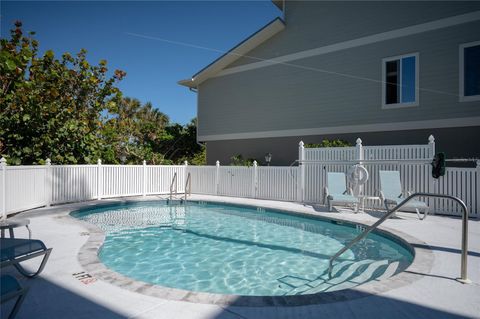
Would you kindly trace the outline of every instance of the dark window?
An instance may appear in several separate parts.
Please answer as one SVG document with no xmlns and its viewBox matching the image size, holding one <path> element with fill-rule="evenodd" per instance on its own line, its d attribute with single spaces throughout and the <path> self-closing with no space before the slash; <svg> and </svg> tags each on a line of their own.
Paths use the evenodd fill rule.
<svg viewBox="0 0 480 319">
<path fill-rule="evenodd" d="M 385 104 L 415 103 L 416 99 L 416 56 L 407 56 L 399 59 L 387 61 L 385 63 Z"/>
<path fill-rule="evenodd" d="M 395 104 L 399 102 L 399 59 L 394 61 L 390 61 L 386 62 L 386 100 L 386 104 Z"/>
<path fill-rule="evenodd" d="M 480 45 L 473 46 L 464 48 L 464 96 L 471 96 L 480 95 Z"/>
</svg>

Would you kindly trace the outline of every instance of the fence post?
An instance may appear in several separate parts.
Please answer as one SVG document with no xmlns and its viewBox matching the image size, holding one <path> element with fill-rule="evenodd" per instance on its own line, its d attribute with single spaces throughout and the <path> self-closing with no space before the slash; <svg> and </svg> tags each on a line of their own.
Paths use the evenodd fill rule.
<svg viewBox="0 0 480 319">
<path fill-rule="evenodd" d="M 480 218 L 480 160 L 477 159 L 476 164 L 476 181 L 475 190 L 476 196 L 475 207 L 471 207 L 476 211 L 470 213 L 472 216 L 472 218 L 474 213 L 477 217 L 477 219 Z"/>
<path fill-rule="evenodd" d="M 47 158 L 45 163 L 46 167 L 45 180 L 45 191 L 46 203 L 46 207 L 50 207 L 51 203 L 52 195 L 52 190 L 53 186 L 52 182 L 51 165 L 51 159 Z"/>
<path fill-rule="evenodd" d="M 428 138 L 428 144 L 430 148 L 430 152 L 428 158 L 434 159 L 433 158 L 435 154 L 435 139 L 433 135 L 430 135 Z"/>
<path fill-rule="evenodd" d="M 183 184 L 184 188 L 184 193 L 188 192 L 187 191 L 186 186 L 187 176 L 188 162 L 186 159 L 184 162 L 183 174 L 184 176 L 183 182 L 184 180 Z"/>
<path fill-rule="evenodd" d="M 356 160 L 360 161 L 364 159 L 364 155 L 362 141 L 360 138 L 357 138 L 356 143 Z"/>
<path fill-rule="evenodd" d="M 305 176 L 305 167 L 303 162 L 305 159 L 305 155 L 304 142 L 300 140 L 299 145 L 299 165 L 298 167 L 299 171 L 299 175 L 297 191 L 297 201 L 299 202 L 303 202 L 304 200 L 304 196 Z"/>
<path fill-rule="evenodd" d="M 100 200 L 102 199 L 103 187 L 103 174 L 102 163 L 101 159 L 98 159 L 97 164 L 97 199 Z"/>
<path fill-rule="evenodd" d="M 428 186 L 427 192 L 431 193 L 435 193 L 435 180 L 431 174 L 430 170 L 430 166 L 429 165 L 426 169 L 427 173 L 427 181 L 428 179 L 427 188 Z M 428 136 L 428 141 L 429 151 L 428 158 L 433 160 L 433 158 L 435 155 L 435 139 L 433 135 Z M 436 204 L 438 200 L 438 199 L 433 198 L 429 198 L 427 199 L 427 203 L 430 207 L 432 203 L 433 203 L 433 209 L 431 206 L 432 211 L 435 212 L 436 210 Z"/>
<path fill-rule="evenodd" d="M 7 219 L 6 218 L 6 169 L 7 163 L 6 165 L 6 160 L 3 156 L 0 160 L 0 165 L 2 173 L 2 179 L 1 183 L 2 187 L 1 189 L 2 203 L 1 220 Z"/>
<path fill-rule="evenodd" d="M 253 163 L 253 175 L 252 192 L 252 198 L 256 198 L 257 185 L 258 181 L 258 172 L 257 163 L 256 159 Z"/>
<path fill-rule="evenodd" d="M 146 197 L 147 187 L 147 171 L 146 160 L 143 160 L 143 189 L 142 196 L 145 197 Z"/>
<path fill-rule="evenodd" d="M 215 194 L 218 195 L 219 191 L 219 181 L 220 167 L 220 163 L 217 159 L 216 164 L 216 171 L 215 188 Z"/>
</svg>

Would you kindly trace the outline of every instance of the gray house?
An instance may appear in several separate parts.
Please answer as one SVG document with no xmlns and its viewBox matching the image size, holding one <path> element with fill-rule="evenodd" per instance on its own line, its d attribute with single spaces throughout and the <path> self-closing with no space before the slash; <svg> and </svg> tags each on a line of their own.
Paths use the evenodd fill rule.
<svg viewBox="0 0 480 319">
<path fill-rule="evenodd" d="M 361 137 L 365 145 L 402 144 L 425 144 L 429 135 L 434 134 L 438 151 L 446 151 L 448 157 L 480 157 L 480 2 L 433 2 L 429 1 L 407 2 L 282 1 L 273 1 L 283 12 L 283 17 L 276 19 L 189 79 L 178 82 L 198 93 L 198 141 L 207 143 L 208 164 L 213 164 L 217 159 L 226 164 L 232 155 L 240 154 L 246 158 L 256 158 L 262 162 L 265 153 L 273 153 L 272 165 L 287 165 L 297 158 L 298 142 L 317 143 L 324 139 L 345 139 L 353 144 L 356 138 Z"/>
</svg>

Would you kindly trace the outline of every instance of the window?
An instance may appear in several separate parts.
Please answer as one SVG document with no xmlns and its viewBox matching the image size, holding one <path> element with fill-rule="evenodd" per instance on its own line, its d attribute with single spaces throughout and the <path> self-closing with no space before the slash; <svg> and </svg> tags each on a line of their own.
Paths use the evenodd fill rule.
<svg viewBox="0 0 480 319">
<path fill-rule="evenodd" d="M 480 100 L 480 41 L 471 43 L 460 45 L 460 64 L 459 62 L 460 70 L 460 101 L 471 101 Z"/>
<path fill-rule="evenodd" d="M 382 76 L 382 108 L 392 108 L 414 106 L 418 106 L 418 54 L 411 54 L 383 59 Z"/>
</svg>

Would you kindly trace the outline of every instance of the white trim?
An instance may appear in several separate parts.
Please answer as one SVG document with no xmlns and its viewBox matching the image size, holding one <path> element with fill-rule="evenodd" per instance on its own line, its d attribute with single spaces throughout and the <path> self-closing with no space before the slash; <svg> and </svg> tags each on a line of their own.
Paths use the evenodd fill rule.
<svg viewBox="0 0 480 319">
<path fill-rule="evenodd" d="M 459 102 L 464 102 L 479 101 L 480 99 L 480 94 L 471 96 L 465 96 L 464 93 L 464 49 L 469 47 L 476 46 L 480 45 L 480 41 L 474 41 L 476 42 L 472 42 L 461 44 L 459 47 Z"/>
<path fill-rule="evenodd" d="M 391 57 L 383 58 L 382 61 L 382 102 L 381 100 L 382 109 L 393 109 L 419 106 L 419 53 L 417 52 Z M 386 62 L 394 61 L 399 59 L 400 63 L 399 71 L 400 75 L 399 84 L 400 90 L 399 103 L 391 104 L 386 104 Z M 410 57 L 415 57 L 415 102 L 402 103 L 402 79 L 403 75 L 402 68 L 403 59 Z"/>
<path fill-rule="evenodd" d="M 204 135 L 198 136 L 198 141 L 205 141 L 230 140 L 243 139 L 266 138 L 278 137 L 301 136 L 316 135 L 339 134 L 353 133 L 370 132 L 395 131 L 419 129 L 447 128 L 458 127 L 465 127 L 480 126 L 480 117 L 465 117 L 458 118 L 431 120 L 427 120 L 403 122 L 383 123 L 355 125 L 351 125 L 332 127 L 297 129 L 266 131 L 227 134 L 209 135 Z"/>
<path fill-rule="evenodd" d="M 329 45 L 282 56 L 276 58 L 225 69 L 213 76 L 216 77 L 237 73 L 288 62 L 343 50 L 384 41 L 440 29 L 480 20 L 480 11 L 474 11 L 474 12 L 441 19 L 394 30 L 375 34 L 355 39 Z"/>
</svg>

